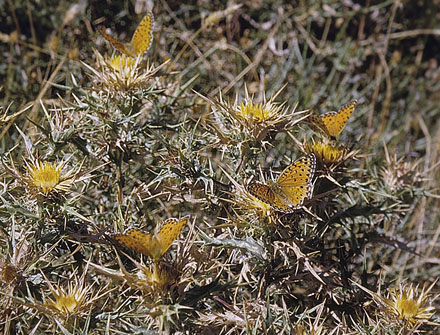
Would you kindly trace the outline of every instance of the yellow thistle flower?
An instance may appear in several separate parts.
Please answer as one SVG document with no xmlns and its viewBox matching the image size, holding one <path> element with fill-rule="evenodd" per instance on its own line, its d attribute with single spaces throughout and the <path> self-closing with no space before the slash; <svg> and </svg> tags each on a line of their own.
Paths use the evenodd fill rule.
<svg viewBox="0 0 440 335">
<path fill-rule="evenodd" d="M 75 314 L 83 310 L 92 300 L 88 299 L 86 303 L 86 298 L 88 297 L 92 287 L 83 285 L 83 280 L 78 280 L 75 276 L 75 280 L 68 283 L 67 288 L 62 287 L 58 285 L 53 286 L 47 281 L 49 284 L 49 288 L 52 294 L 53 299 L 49 298 L 45 300 L 43 305 L 51 310 L 64 317 L 64 318 L 68 318 L 70 315 Z"/>
<path fill-rule="evenodd" d="M 83 63 L 92 73 L 94 82 L 100 87 L 103 87 L 110 95 L 124 94 L 144 87 L 151 82 L 152 78 L 167 62 L 164 63 L 156 67 L 147 64 L 146 67 L 141 67 L 140 64 L 141 58 L 134 59 L 125 55 L 114 56 L 110 58 L 102 56 L 99 52 L 95 51 L 96 61 L 96 67 Z"/>
<path fill-rule="evenodd" d="M 219 100 L 213 100 L 200 95 L 211 104 L 214 118 L 211 125 L 219 138 L 219 143 L 233 145 L 244 141 L 242 134 L 255 140 L 260 141 L 264 140 L 268 133 L 274 131 L 282 131 L 290 127 L 301 120 L 295 117 L 304 112 L 291 111 L 286 106 L 286 102 L 277 102 L 275 101 L 283 88 L 268 100 L 263 96 L 262 102 L 257 102 L 255 98 L 249 95 L 246 87 L 244 100 L 240 101 L 237 94 L 234 102 L 225 101 L 220 94 Z"/>
<path fill-rule="evenodd" d="M 11 158 L 8 165 L 3 160 L 2 164 L 5 171 L 16 179 L 16 181 L 24 187 L 30 198 L 34 198 L 38 200 L 57 199 L 71 188 L 74 183 L 85 180 L 91 177 L 89 173 L 101 168 L 104 164 L 94 168 L 85 172 L 81 172 L 82 164 L 77 168 L 73 168 L 67 171 L 64 170 L 67 161 L 62 161 L 57 163 L 53 163 L 46 161 L 42 161 L 32 156 L 25 160 L 25 173 L 22 173 L 15 165 L 14 161 Z"/>
<path fill-rule="evenodd" d="M 433 316 L 435 309 L 433 306 L 426 306 L 426 302 L 430 295 L 428 294 L 433 287 L 437 283 L 436 279 L 426 290 L 424 285 L 420 293 L 418 289 L 418 285 L 414 288 L 412 284 L 401 284 L 397 287 L 389 289 L 386 297 L 381 294 L 381 288 L 380 283 L 376 293 L 355 282 L 354 284 L 372 296 L 375 303 L 380 307 L 380 311 L 384 322 L 390 326 L 395 327 L 416 330 L 423 324 L 435 325 L 438 326 L 438 324 L 428 320 Z M 430 300 L 432 304 L 438 297 L 437 296 Z"/>
<path fill-rule="evenodd" d="M 118 257 L 118 262 L 121 270 L 116 270 L 104 267 L 103 266 L 91 263 L 91 264 L 96 270 L 105 275 L 116 280 L 122 281 L 133 289 L 142 291 L 154 299 L 159 294 L 166 293 L 173 284 L 177 284 L 179 279 L 180 273 L 175 264 L 156 263 L 152 263 L 153 269 L 142 263 L 134 262 L 136 266 L 136 271 L 133 273 L 127 271 Z"/>
<path fill-rule="evenodd" d="M 46 162 L 37 162 L 35 166 L 30 165 L 28 169 L 30 175 L 30 179 L 35 187 L 40 188 L 43 193 L 47 194 L 51 191 L 56 187 L 60 180 L 61 174 L 61 166 L 56 166 L 50 162 L 44 161 Z"/>
<path fill-rule="evenodd" d="M 26 163 L 27 167 L 27 175 L 23 178 L 26 183 L 29 190 L 32 194 L 42 194 L 46 196 L 54 193 L 67 191 L 73 183 L 75 178 L 72 170 L 64 174 L 61 172 L 66 162 L 62 162 L 56 165 L 56 164 L 45 161 L 37 161 L 33 163 Z"/>
<path fill-rule="evenodd" d="M 259 124 L 265 121 L 275 120 L 279 107 L 280 106 L 274 106 L 274 104 L 270 102 L 266 103 L 254 103 L 250 100 L 242 103 L 236 108 L 235 112 L 237 117 L 240 118 L 246 122 L 252 123 Z"/>
<path fill-rule="evenodd" d="M 259 103 L 255 102 L 253 97 L 249 95 L 246 87 L 245 89 L 245 97 L 243 102 L 239 103 L 237 95 L 234 104 L 228 104 L 222 101 L 220 96 L 220 102 L 230 114 L 232 118 L 240 124 L 242 129 L 246 131 L 253 136 L 257 140 L 263 140 L 269 131 L 280 130 L 288 124 L 292 119 L 292 115 L 285 106 L 285 102 L 280 103 L 274 102 L 281 90 L 268 100 L 263 96 L 263 102 Z"/>
<path fill-rule="evenodd" d="M 65 314 L 71 314 L 77 311 L 83 303 L 87 294 L 87 290 L 83 290 L 79 288 L 75 288 L 69 283 L 67 290 L 62 289 L 64 288 L 58 286 L 57 288 L 51 291 L 55 299 L 47 299 L 46 306 L 59 312 Z"/>
<path fill-rule="evenodd" d="M 412 327 L 413 327 L 417 324 L 421 324 L 427 322 L 434 313 L 434 307 L 430 306 L 423 306 L 429 296 L 429 292 L 433 285 L 432 285 L 425 291 L 424 287 L 421 292 L 418 292 L 418 287 L 414 287 L 411 285 L 400 284 L 399 287 L 391 289 L 388 292 L 387 298 L 382 297 L 382 300 L 385 305 L 385 314 L 389 317 L 395 318 L 402 321 Z"/>
<path fill-rule="evenodd" d="M 123 54 L 122 55 L 114 56 L 109 59 L 108 64 L 109 65 L 116 71 L 122 72 L 125 71 L 129 71 L 134 67 L 136 63 L 135 59 L 134 59 Z"/>
<path fill-rule="evenodd" d="M 314 153 L 317 161 L 323 165 L 328 167 L 339 163 L 346 159 L 349 151 L 346 147 L 340 144 L 334 143 L 326 143 L 321 140 L 313 141 L 304 145 L 305 152 L 309 154 Z"/>
</svg>

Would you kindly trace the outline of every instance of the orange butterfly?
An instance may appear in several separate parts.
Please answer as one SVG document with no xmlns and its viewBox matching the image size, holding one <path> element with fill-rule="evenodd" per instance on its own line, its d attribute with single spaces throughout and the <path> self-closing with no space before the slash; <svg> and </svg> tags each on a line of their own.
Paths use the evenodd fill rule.
<svg viewBox="0 0 440 335">
<path fill-rule="evenodd" d="M 136 228 L 128 228 L 122 233 L 116 233 L 110 234 L 114 239 L 127 248 L 132 249 L 145 255 L 151 258 L 156 262 L 161 258 L 170 247 L 188 221 L 189 216 L 185 216 L 179 220 L 174 218 L 167 219 L 163 224 L 159 232 L 153 235 Z"/>
<path fill-rule="evenodd" d="M 311 197 L 313 189 L 312 178 L 313 178 L 316 166 L 316 159 L 314 153 L 297 160 L 284 170 L 275 182 L 273 182 L 268 185 L 260 183 L 254 183 L 248 186 L 248 192 L 264 203 L 268 204 L 276 210 L 287 213 L 290 213 L 301 207 L 305 199 Z"/>
<path fill-rule="evenodd" d="M 347 123 L 357 104 L 357 100 L 355 100 L 339 108 L 337 112 L 329 112 L 319 116 L 312 114 L 308 117 L 309 124 L 311 124 L 312 128 L 317 128 L 327 135 L 328 137 L 333 138 L 337 137 L 342 131 Z"/>
<path fill-rule="evenodd" d="M 113 45 L 113 47 L 128 56 L 135 58 L 143 53 L 148 50 L 151 44 L 153 38 L 153 34 L 152 36 L 154 18 L 152 13 L 148 12 L 142 20 L 134 33 L 130 43 L 123 43 L 113 37 L 105 32 L 105 28 L 101 25 L 98 29 L 102 36 Z"/>
</svg>

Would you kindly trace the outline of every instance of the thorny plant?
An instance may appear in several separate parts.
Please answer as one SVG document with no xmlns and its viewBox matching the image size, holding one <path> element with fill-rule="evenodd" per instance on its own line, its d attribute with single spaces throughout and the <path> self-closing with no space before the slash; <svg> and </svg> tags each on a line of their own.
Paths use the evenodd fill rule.
<svg viewBox="0 0 440 335">
<path fill-rule="evenodd" d="M 9 32 L 0 36 L 11 48 L 1 48 L 11 70 L 1 67 L 3 107 L 0 114 L 1 134 L 1 195 L 0 324 L 4 334 L 52 333 L 279 334 L 396 334 L 435 333 L 439 321 L 436 311 L 439 269 L 439 181 L 440 115 L 438 111 L 440 76 L 433 39 L 439 32 L 435 26 L 426 28 L 411 14 L 419 5 L 390 0 L 362 6 L 349 1 L 290 5 L 272 1 L 225 5 L 219 2 L 177 4 L 160 2 L 155 3 L 152 47 L 145 55 L 103 54 L 112 46 L 91 30 L 105 21 L 115 35 L 130 36 L 140 18 L 127 13 L 120 3 L 107 7 L 80 1 L 65 9 L 63 3 L 52 13 L 61 23 L 49 36 L 41 32 L 54 24 L 33 4 L 10 4 L 15 22 L 5 19 Z M 352 101 L 356 106 L 348 118 L 326 113 Z M 332 135 L 323 119 L 342 130 Z M 428 17 L 438 3 L 422 7 Z M 152 9 L 135 7 L 141 14 Z"/>
</svg>

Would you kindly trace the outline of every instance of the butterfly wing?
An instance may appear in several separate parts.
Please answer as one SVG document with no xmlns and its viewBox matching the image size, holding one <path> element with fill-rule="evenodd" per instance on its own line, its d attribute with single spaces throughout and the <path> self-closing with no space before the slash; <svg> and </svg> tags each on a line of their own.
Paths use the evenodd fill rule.
<svg viewBox="0 0 440 335">
<path fill-rule="evenodd" d="M 157 239 L 160 245 L 160 249 L 161 253 L 160 257 L 167 251 L 173 242 L 177 237 L 180 233 L 183 228 L 186 224 L 190 216 L 186 216 L 181 219 L 177 219 L 173 218 L 167 219 L 163 224 L 158 234 L 157 235 Z"/>
<path fill-rule="evenodd" d="M 135 32 L 131 40 L 131 44 L 136 55 L 140 55 L 149 49 L 153 38 L 153 25 L 154 19 L 153 14 L 150 12 L 145 15 Z"/>
<path fill-rule="evenodd" d="M 276 184 L 281 187 L 288 186 L 299 186 L 304 184 L 310 181 L 314 174 L 316 166 L 316 159 L 314 153 L 309 155 L 305 156 L 298 159 L 286 168 L 277 179 Z"/>
<path fill-rule="evenodd" d="M 339 108 L 338 112 L 332 112 L 326 113 L 320 117 L 326 128 L 329 135 L 333 137 L 337 137 L 341 133 L 348 121 L 351 115 L 355 108 L 357 101 L 353 101 Z"/>
<path fill-rule="evenodd" d="M 155 258 L 155 250 L 158 249 L 157 243 L 155 239 L 152 235 L 141 230 L 136 228 L 128 228 L 122 233 L 114 233 L 111 235 L 114 239 L 127 248 L 132 249 L 145 255 L 152 258 Z"/>
<path fill-rule="evenodd" d="M 251 194 L 259 200 L 269 205 L 275 209 L 279 211 L 288 213 L 292 211 L 289 205 L 283 197 L 271 187 L 267 185 L 259 183 L 253 183 L 248 186 L 248 190 L 250 194 Z"/>
<path fill-rule="evenodd" d="M 102 26 L 101 25 L 98 29 L 98 30 L 103 37 L 109 42 L 113 45 L 112 46 L 121 52 L 128 56 L 133 57 L 135 58 L 136 56 L 131 51 L 126 48 L 124 44 L 110 35 L 105 32 L 105 28 Z"/>
<path fill-rule="evenodd" d="M 325 123 L 324 122 L 320 116 L 316 116 L 318 115 L 311 113 L 307 119 L 307 124 L 315 131 L 323 133 L 327 136 L 329 137 L 332 135 L 330 135 Z"/>
<path fill-rule="evenodd" d="M 316 166 L 316 159 L 314 153 L 297 160 L 285 169 L 276 181 L 276 186 L 283 194 L 290 204 L 293 210 L 301 206 L 306 198 L 310 198 L 313 190 L 313 186 L 312 181 Z"/>
</svg>

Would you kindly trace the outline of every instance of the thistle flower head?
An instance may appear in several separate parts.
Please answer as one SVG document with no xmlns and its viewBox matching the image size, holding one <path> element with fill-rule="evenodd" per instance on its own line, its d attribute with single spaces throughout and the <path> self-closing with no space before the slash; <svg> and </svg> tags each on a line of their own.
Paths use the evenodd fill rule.
<svg viewBox="0 0 440 335">
<path fill-rule="evenodd" d="M 233 102 L 224 100 L 222 96 L 216 101 L 205 98 L 212 104 L 213 118 L 213 125 L 223 144 L 225 139 L 229 139 L 228 144 L 233 144 L 238 141 L 241 142 L 246 139 L 261 141 L 272 131 L 281 131 L 300 121 L 295 119 L 301 112 L 292 112 L 286 106 L 286 102 L 275 102 L 281 91 L 280 90 L 268 100 L 264 95 L 262 101 L 259 101 L 249 94 L 246 88 L 244 100 L 239 99 L 238 94 Z"/>
<path fill-rule="evenodd" d="M 276 120 L 278 114 L 280 114 L 280 105 L 277 105 L 270 101 L 263 103 L 254 103 L 251 98 L 247 98 L 245 102 L 240 103 L 234 110 L 234 115 L 239 119 L 240 119 L 250 126 L 261 123 Z"/>
<path fill-rule="evenodd" d="M 22 178 L 29 192 L 33 195 L 42 195 L 46 197 L 62 192 L 67 192 L 75 180 L 75 174 L 73 169 L 65 173 L 62 172 L 65 162 L 61 162 L 57 164 L 46 161 L 37 160 L 32 163 L 26 162 L 26 175 L 22 176 Z"/>
<path fill-rule="evenodd" d="M 280 103 L 274 102 L 280 91 L 268 100 L 264 96 L 262 102 L 257 102 L 254 97 L 250 96 L 246 88 L 244 101 L 240 102 L 237 95 L 234 104 L 225 104 L 226 109 L 234 120 L 234 123 L 238 123 L 242 129 L 250 134 L 257 140 L 262 140 L 269 131 L 280 130 L 288 123 L 288 110 L 285 106 L 285 102 Z"/>
<path fill-rule="evenodd" d="M 92 288 L 91 286 L 84 286 L 83 280 L 79 280 L 75 277 L 73 281 L 68 281 L 67 287 L 63 287 L 59 285 L 52 286 L 49 282 L 49 288 L 54 299 L 49 298 L 45 299 L 44 306 L 48 308 L 57 314 L 62 316 L 66 319 L 70 316 L 83 310 L 92 300 L 86 300 Z"/>
<path fill-rule="evenodd" d="M 95 50 L 96 62 L 96 67 L 83 63 L 92 73 L 93 79 L 96 84 L 106 92 L 113 96 L 116 95 L 124 95 L 147 86 L 152 84 L 153 77 L 166 63 L 166 62 L 156 67 L 148 64 L 145 67 L 140 65 L 141 57 L 134 59 L 123 54 L 111 57 L 103 56 Z"/>
<path fill-rule="evenodd" d="M 390 191 L 396 191 L 403 188 L 407 186 L 411 186 L 418 182 L 422 181 L 422 177 L 417 170 L 417 166 L 420 161 L 412 162 L 405 162 L 403 157 L 398 159 L 396 154 L 390 155 L 386 147 L 385 148 L 386 165 L 381 169 L 380 174 L 385 185 Z"/>
<path fill-rule="evenodd" d="M 171 267 L 164 264 L 153 263 L 153 269 L 144 265 L 140 267 L 140 271 L 138 273 L 138 278 L 145 280 L 149 287 L 153 291 L 158 291 L 165 292 L 172 284 L 176 282 L 177 274 L 175 270 Z"/>
<path fill-rule="evenodd" d="M 350 150 L 341 144 L 335 143 L 327 143 L 320 139 L 320 140 L 309 142 L 304 145 L 305 152 L 309 154 L 314 153 L 314 154 L 319 165 L 329 167 L 333 166 L 345 160 Z"/>
<path fill-rule="evenodd" d="M 151 265 L 147 265 L 135 262 L 136 268 L 136 272 L 128 272 L 120 262 L 120 270 L 116 271 L 96 264 L 91 264 L 100 272 L 111 278 L 125 282 L 130 287 L 133 289 L 142 291 L 148 299 L 154 301 L 159 297 L 168 292 L 173 285 L 179 283 L 180 273 L 182 273 L 171 264 L 159 263 L 152 263 Z"/>
<path fill-rule="evenodd" d="M 109 66 L 115 70 L 117 72 L 124 72 L 129 73 L 137 64 L 136 65 L 136 60 L 123 54 L 121 55 L 109 57 L 111 58 L 107 60 Z"/>
<path fill-rule="evenodd" d="M 424 287 L 420 293 L 416 285 L 415 289 L 412 285 L 402 284 L 399 287 L 393 288 L 388 291 L 387 298 L 383 297 L 382 300 L 385 306 L 385 314 L 389 317 L 402 321 L 411 327 L 413 327 L 417 324 L 421 324 L 427 322 L 434 313 L 434 307 L 425 305 L 426 301 L 429 296 L 429 291 L 432 286 L 425 291 Z"/>
<path fill-rule="evenodd" d="M 42 193 L 47 194 L 53 190 L 59 184 L 61 173 L 62 166 L 56 166 L 56 165 L 46 161 L 42 162 L 38 162 L 34 165 L 28 165 L 28 169 L 30 180 L 35 187 L 40 189 Z"/>
<path fill-rule="evenodd" d="M 48 299 L 46 303 L 48 307 L 57 311 L 64 314 L 71 314 L 75 312 L 80 308 L 84 301 L 87 293 L 87 290 L 81 288 L 75 287 L 69 282 L 67 289 L 58 286 L 53 290 L 51 290 L 54 299 Z"/>
</svg>

